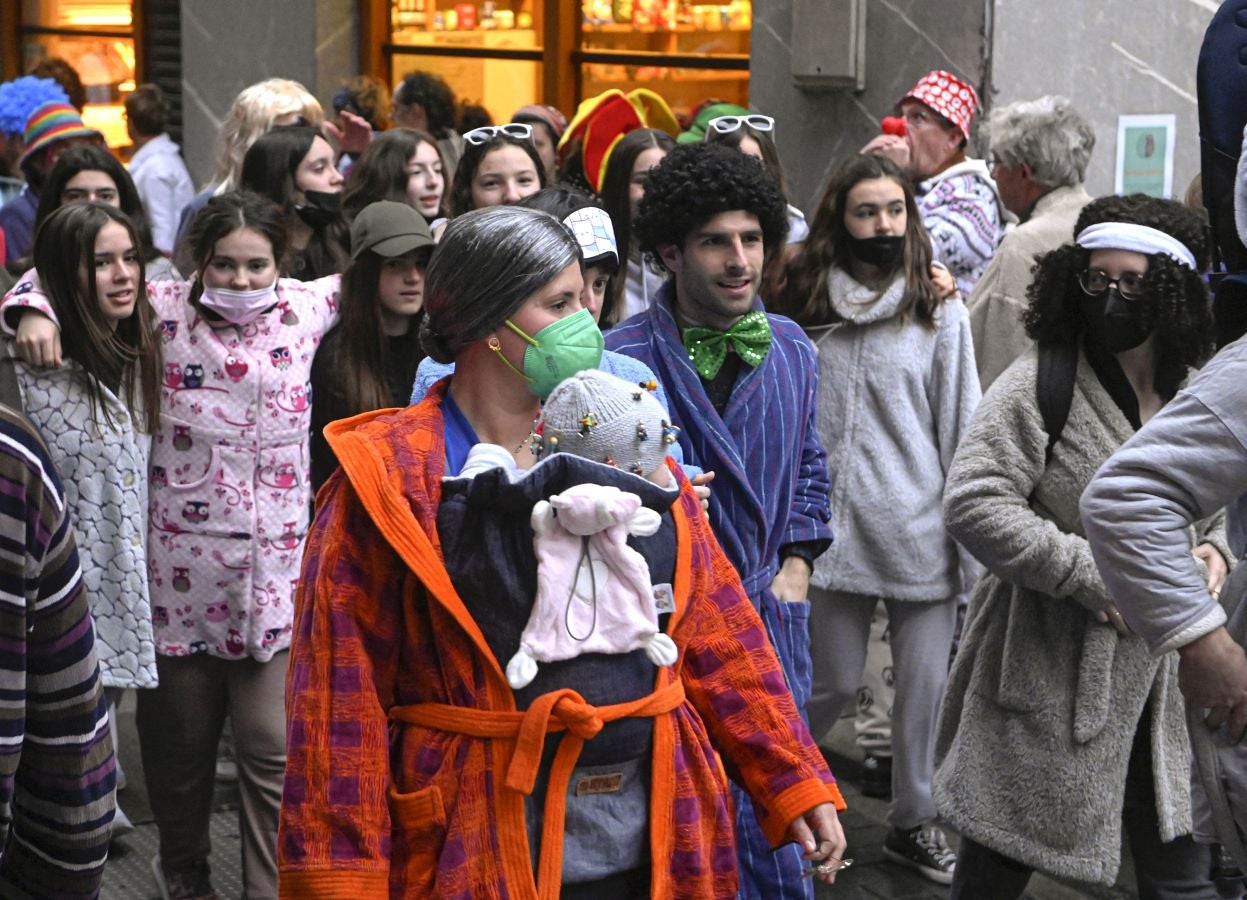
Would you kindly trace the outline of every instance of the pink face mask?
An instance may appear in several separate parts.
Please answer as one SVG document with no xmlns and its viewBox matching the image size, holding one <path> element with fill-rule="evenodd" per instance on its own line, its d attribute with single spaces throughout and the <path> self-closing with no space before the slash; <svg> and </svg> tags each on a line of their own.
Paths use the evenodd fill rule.
<svg viewBox="0 0 1247 900">
<path fill-rule="evenodd" d="M 231 324 L 242 326 L 250 323 L 277 303 L 276 280 L 267 287 L 250 291 L 238 291 L 222 288 L 216 288 L 205 285 L 200 298 L 201 304 Z"/>
</svg>

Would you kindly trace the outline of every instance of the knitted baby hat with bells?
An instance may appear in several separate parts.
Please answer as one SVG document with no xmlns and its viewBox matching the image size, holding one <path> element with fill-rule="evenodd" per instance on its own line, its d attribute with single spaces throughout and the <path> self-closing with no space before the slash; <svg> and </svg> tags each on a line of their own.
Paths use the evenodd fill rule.
<svg viewBox="0 0 1247 900">
<path fill-rule="evenodd" d="M 644 477 L 658 469 L 675 439 L 676 430 L 670 425 L 669 416 L 653 393 L 652 384 L 632 383 L 598 370 L 585 370 L 559 384 L 545 401 L 540 418 L 540 453 L 541 458 L 560 452 L 608 464 Z"/>
</svg>

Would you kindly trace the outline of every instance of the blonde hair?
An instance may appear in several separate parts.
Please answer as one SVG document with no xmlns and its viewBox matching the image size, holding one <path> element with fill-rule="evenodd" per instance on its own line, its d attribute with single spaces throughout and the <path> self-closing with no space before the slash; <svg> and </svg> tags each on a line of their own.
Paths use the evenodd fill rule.
<svg viewBox="0 0 1247 900">
<path fill-rule="evenodd" d="M 216 185 L 215 193 L 219 195 L 237 187 L 244 156 L 254 142 L 274 127 L 275 120 L 290 115 L 301 117 L 307 125 L 318 129 L 324 121 L 324 113 L 320 103 L 302 84 L 288 79 L 273 78 L 248 86 L 237 95 L 221 129 L 222 135 L 214 181 Z"/>
</svg>

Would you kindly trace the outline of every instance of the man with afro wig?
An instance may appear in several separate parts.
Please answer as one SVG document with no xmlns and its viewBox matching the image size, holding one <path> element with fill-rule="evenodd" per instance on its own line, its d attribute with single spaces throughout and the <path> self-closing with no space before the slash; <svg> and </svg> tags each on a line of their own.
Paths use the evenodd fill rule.
<svg viewBox="0 0 1247 900">
<path fill-rule="evenodd" d="M 787 318 L 766 313 L 757 294 L 767 254 L 783 251 L 788 225 L 786 201 L 775 181 L 759 161 L 719 144 L 688 144 L 677 147 L 648 174 L 634 230 L 647 263 L 671 273 L 650 308 L 606 333 L 606 347 L 644 361 L 664 384 L 685 458 L 714 478 L 709 514 L 712 527 L 766 627 L 774 650 L 799 709 L 803 711 L 811 689 L 807 587 L 814 559 L 830 545 L 829 479 L 825 453 L 814 423 L 817 371 L 815 350 L 798 326 Z M 777 850 L 764 838 L 748 796 L 734 783 L 740 898 L 813 898 L 813 889 L 802 854 L 833 848 L 818 874 L 834 869 L 844 857 L 844 837 L 831 803 L 816 805 Z M 793 724 L 809 740 L 804 722 Z"/>
</svg>

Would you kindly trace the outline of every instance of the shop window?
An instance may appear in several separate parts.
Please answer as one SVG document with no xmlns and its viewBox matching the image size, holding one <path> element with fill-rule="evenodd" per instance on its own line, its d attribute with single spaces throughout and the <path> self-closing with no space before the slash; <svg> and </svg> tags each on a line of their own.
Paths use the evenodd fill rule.
<svg viewBox="0 0 1247 900">
<path fill-rule="evenodd" d="M 136 60 L 132 4 L 127 0 L 22 0 L 21 33 L 24 71 L 28 71 L 48 57 L 64 58 L 77 72 L 86 90 L 86 105 L 83 111 L 84 122 L 102 133 L 110 147 L 117 149 L 130 145 L 125 125 L 123 97 L 135 87 Z"/>
<path fill-rule="evenodd" d="M 631 89 L 644 86 L 662 95 L 677 113 L 684 114 L 708 98 L 748 106 L 748 73 L 752 8 L 749 0 L 733 0 L 729 3 L 704 4 L 685 0 L 583 0 L 580 51 L 582 96 L 592 96 L 610 88 Z"/>
<path fill-rule="evenodd" d="M 495 122 L 506 122 L 517 108 L 538 101 L 541 95 L 542 61 L 542 0 L 483 0 L 479 3 L 448 0 L 394 0 L 391 10 L 391 39 L 389 46 L 393 84 L 397 85 L 410 71 L 429 71 L 445 79 L 461 103 L 479 104 L 487 110 Z"/>
</svg>

